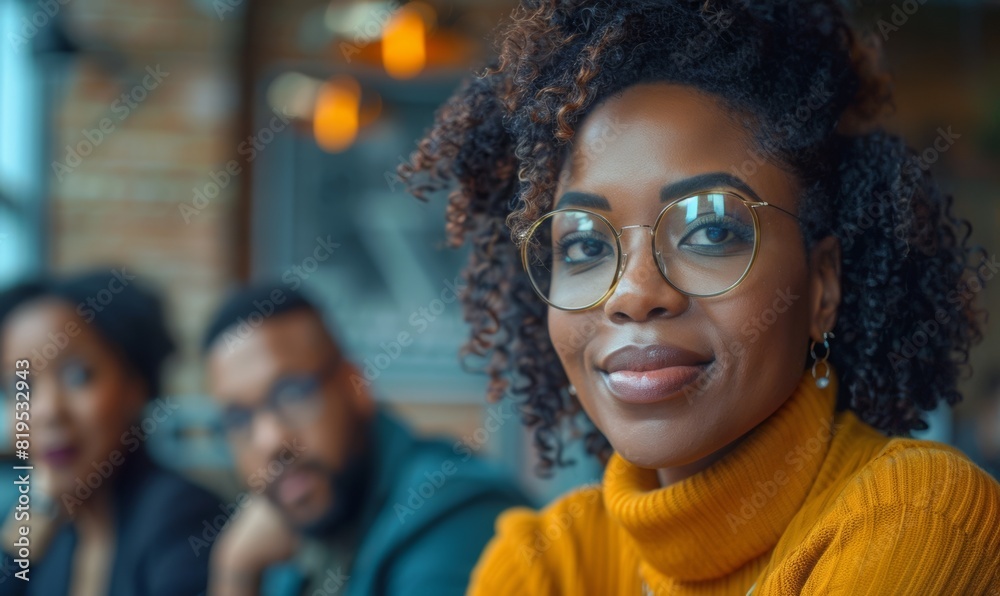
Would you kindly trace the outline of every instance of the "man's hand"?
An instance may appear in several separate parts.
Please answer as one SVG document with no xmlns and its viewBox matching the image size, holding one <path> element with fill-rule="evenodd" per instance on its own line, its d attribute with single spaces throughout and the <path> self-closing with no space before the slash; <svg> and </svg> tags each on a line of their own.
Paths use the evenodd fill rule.
<svg viewBox="0 0 1000 596">
<path fill-rule="evenodd" d="M 281 516 L 279 511 L 263 498 L 256 498 L 238 513 L 230 525 L 219 537 L 212 551 L 210 570 L 210 596 L 257 596 L 262 573 L 268 567 L 290 558 L 297 551 L 299 540 L 294 531 Z"/>
</svg>

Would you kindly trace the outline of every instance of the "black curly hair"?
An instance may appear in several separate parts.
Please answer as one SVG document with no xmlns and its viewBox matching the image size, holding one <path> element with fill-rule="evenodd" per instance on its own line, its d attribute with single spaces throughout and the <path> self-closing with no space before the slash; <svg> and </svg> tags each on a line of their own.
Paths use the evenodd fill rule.
<svg viewBox="0 0 1000 596">
<path fill-rule="evenodd" d="M 801 182 L 800 208 L 806 250 L 828 235 L 838 237 L 842 250 L 842 300 L 835 331 L 838 345 L 830 357 L 840 376 L 839 408 L 849 408 L 870 424 L 892 435 L 926 427 L 921 412 L 961 400 L 956 386 L 972 345 L 980 340 L 985 317 L 972 300 L 983 281 L 974 273 L 982 254 L 968 245 L 969 223 L 952 215 L 952 199 L 939 189 L 917 154 L 880 126 L 881 117 L 891 109 L 891 88 L 874 38 L 861 34 L 843 5 L 835 0 L 735 0 L 522 0 L 501 38 L 498 61 L 468 82 L 439 110 L 433 127 L 398 173 L 421 200 L 448 189 L 447 232 L 453 246 L 471 242 L 472 252 L 465 272 L 469 285 L 462 302 L 473 333 L 462 358 L 489 375 L 491 400 L 509 392 L 520 401 L 523 421 L 533 428 L 543 474 L 565 461 L 565 424 L 581 413 L 547 332 L 547 308 L 533 291 L 519 261 L 517 240 L 521 232 L 549 208 L 577 127 L 602 100 L 634 84 L 658 81 L 691 86 L 720 98 L 746 130 L 753 131 L 760 157 L 778 165 Z M 592 424 L 583 435 L 588 452 L 606 459 L 611 446 Z M 752 160 L 737 167 L 747 175 L 758 165 Z"/>
</svg>

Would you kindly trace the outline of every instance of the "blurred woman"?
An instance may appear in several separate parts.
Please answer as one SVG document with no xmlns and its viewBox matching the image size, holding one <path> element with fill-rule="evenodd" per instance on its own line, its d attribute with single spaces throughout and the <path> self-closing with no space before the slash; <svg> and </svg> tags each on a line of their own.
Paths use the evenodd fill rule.
<svg viewBox="0 0 1000 596">
<path fill-rule="evenodd" d="M 29 521 L 8 513 L 3 529 L 4 573 L 0 593 L 22 595 L 192 595 L 205 591 L 208 557 L 188 543 L 192 536 L 201 539 L 203 523 L 221 512 L 213 495 L 154 463 L 147 454 L 144 443 L 177 407 L 168 400 L 158 400 L 143 418 L 148 404 L 161 390 L 161 366 L 174 347 L 163 322 L 160 300 L 117 271 L 103 271 L 21 284 L 0 295 L 0 345 L 9 413 L 28 411 L 32 496 Z M 14 576 L 14 542 L 26 521 L 31 524 L 30 582 Z M 29 385 L 19 384 L 25 375 Z"/>
</svg>

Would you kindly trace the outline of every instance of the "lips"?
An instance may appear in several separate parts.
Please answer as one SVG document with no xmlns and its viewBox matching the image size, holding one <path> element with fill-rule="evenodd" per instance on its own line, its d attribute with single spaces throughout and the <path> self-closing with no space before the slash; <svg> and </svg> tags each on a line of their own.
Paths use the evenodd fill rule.
<svg viewBox="0 0 1000 596">
<path fill-rule="evenodd" d="M 659 402 L 678 396 L 683 389 L 697 380 L 712 363 L 712 359 L 679 347 L 663 345 L 639 346 L 631 345 L 613 351 L 601 360 L 598 369 L 610 392 L 619 400 L 627 403 L 644 404 Z"/>
<path fill-rule="evenodd" d="M 307 497 L 314 487 L 316 478 L 315 475 L 304 469 L 298 469 L 285 474 L 278 481 L 276 488 L 276 493 L 277 501 L 283 506 L 288 507 L 292 507 Z"/>
<path fill-rule="evenodd" d="M 71 465 L 76 459 L 79 453 L 79 449 L 72 445 L 64 445 L 60 446 L 41 450 L 41 459 L 47 464 L 53 467 L 59 468 Z"/>
</svg>

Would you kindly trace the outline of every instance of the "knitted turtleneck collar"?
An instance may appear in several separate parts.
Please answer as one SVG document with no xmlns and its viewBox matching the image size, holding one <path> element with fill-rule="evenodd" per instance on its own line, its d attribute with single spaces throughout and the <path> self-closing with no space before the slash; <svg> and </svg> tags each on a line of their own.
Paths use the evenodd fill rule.
<svg viewBox="0 0 1000 596">
<path fill-rule="evenodd" d="M 638 468 L 615 454 L 607 466 L 604 481 L 604 497 L 607 510 L 632 538 L 643 560 L 643 576 L 665 576 L 682 581 L 702 581 L 725 576 L 772 550 L 794 515 L 798 512 L 815 480 L 829 448 L 837 386 L 835 379 L 824 389 L 818 389 L 808 372 L 788 400 L 773 414 L 746 437 L 738 447 L 708 468 L 671 486 L 661 487 L 655 470 Z"/>
</svg>

